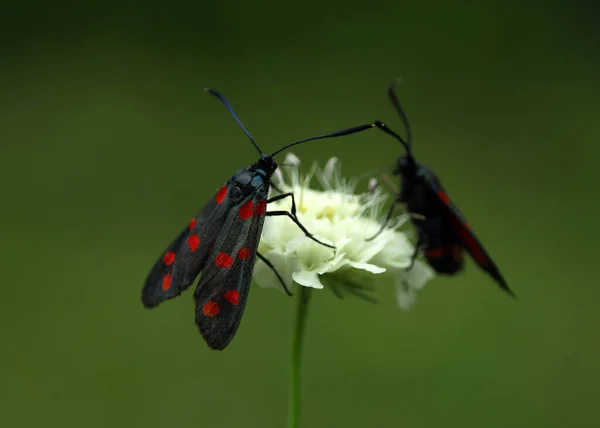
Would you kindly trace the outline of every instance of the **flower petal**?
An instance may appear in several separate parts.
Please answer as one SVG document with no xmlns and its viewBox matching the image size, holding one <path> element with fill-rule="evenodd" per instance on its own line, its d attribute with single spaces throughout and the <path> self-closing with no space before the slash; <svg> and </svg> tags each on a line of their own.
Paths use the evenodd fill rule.
<svg viewBox="0 0 600 428">
<path fill-rule="evenodd" d="M 434 277 L 434 272 L 429 266 L 419 261 L 415 261 L 415 263 L 409 272 L 402 270 L 400 275 L 398 275 L 396 280 L 397 288 L 397 298 L 399 306 L 404 310 L 408 310 L 416 303 L 416 290 L 422 289 L 426 282 Z"/>
<path fill-rule="evenodd" d="M 402 232 L 383 231 L 381 240 L 383 240 L 384 246 L 378 254 L 374 256 L 371 262 L 382 265 L 388 266 L 391 268 L 403 269 L 408 267 L 412 256 L 414 252 L 414 247 Z"/>
<path fill-rule="evenodd" d="M 321 275 L 327 273 L 332 273 L 338 270 L 349 263 L 349 261 L 345 259 L 345 254 L 343 253 L 337 256 L 329 262 L 327 262 L 321 267 L 317 269 L 318 274 Z"/>
<path fill-rule="evenodd" d="M 285 158 L 283 163 L 294 167 L 298 167 L 299 166 L 301 162 L 299 158 L 294 154 L 290 152 L 288 152 Z"/>
<path fill-rule="evenodd" d="M 285 245 L 285 252 L 288 253 L 292 253 L 295 251 L 304 244 L 306 243 L 309 238 L 302 234 L 302 236 L 297 237 L 288 241 Z"/>
<path fill-rule="evenodd" d="M 322 171 L 317 172 L 316 176 L 319 180 L 323 188 L 327 191 L 333 190 L 334 186 L 333 180 L 334 178 L 334 174 L 336 170 L 336 165 L 338 161 L 338 158 L 332 156 L 327 162 L 325 166 Z"/>
<path fill-rule="evenodd" d="M 361 252 L 360 261 L 363 262 L 371 261 L 375 255 L 383 251 L 386 246 L 387 246 L 389 239 L 384 236 L 380 235 L 377 238 L 369 242 L 369 245 L 364 245 Z M 368 236 L 369 237 L 373 236 L 378 231 L 374 231 L 373 233 Z"/>
<path fill-rule="evenodd" d="M 283 176 L 283 174 L 280 167 L 278 167 L 275 171 L 273 176 L 272 181 L 278 184 L 285 184 Z"/>
<path fill-rule="evenodd" d="M 397 283 L 397 300 L 399 305 L 402 310 L 407 311 L 413 307 L 415 303 L 416 299 L 416 292 L 405 283 Z"/>
<path fill-rule="evenodd" d="M 434 278 L 435 275 L 433 270 L 427 265 L 419 261 L 416 261 L 410 271 L 404 273 L 404 277 L 409 284 L 411 288 L 415 290 L 419 290 L 423 288 L 426 282 L 427 282 Z"/>
<path fill-rule="evenodd" d="M 295 282 L 303 286 L 308 287 L 319 289 L 324 289 L 323 285 L 319 280 L 317 272 L 313 271 L 302 270 L 293 273 L 292 276 Z"/>
<path fill-rule="evenodd" d="M 367 271 L 374 274 L 384 273 L 387 269 L 372 264 L 366 263 L 349 261 L 348 264 L 356 269 L 359 269 Z"/>
</svg>

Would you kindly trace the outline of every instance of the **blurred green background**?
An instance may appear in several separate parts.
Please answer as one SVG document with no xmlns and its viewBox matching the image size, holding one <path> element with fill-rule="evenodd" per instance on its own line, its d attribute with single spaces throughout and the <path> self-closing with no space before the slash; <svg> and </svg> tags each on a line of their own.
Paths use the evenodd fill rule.
<svg viewBox="0 0 600 428">
<path fill-rule="evenodd" d="M 385 95 L 386 84 L 397 75 L 405 80 L 399 92 L 412 123 L 417 158 L 435 169 L 520 298 L 514 302 L 471 262 L 457 279 L 438 278 L 423 290 L 413 311 L 406 313 L 397 308 L 393 284 L 381 284 L 378 306 L 350 298 L 341 301 L 325 290 L 313 298 L 305 351 L 303 427 L 405 426 L 410 427 L 599 427 L 600 371 L 597 202 L 600 74 L 598 6 L 590 2 L 480 2 L 475 6 L 441 2 L 305 2 L 294 4 L 259 2 L 63 2 L 15 3 L 2 5 L 0 66 L 1 222 L 4 297 L 0 301 L 0 427 L 281 427 L 285 425 L 288 363 L 293 301 L 274 291 L 254 287 L 238 334 L 225 352 L 209 351 L 193 323 L 192 290 L 150 312 L 140 305 L 141 286 L 151 266 L 175 234 L 233 172 L 257 159 L 256 153 L 221 105 L 202 91 L 208 85 L 225 93 L 266 152 L 297 139 L 381 118 L 399 131 L 401 126 Z M 374 130 L 365 134 L 300 146 L 294 151 L 306 165 L 338 155 L 349 177 L 386 164 L 402 152 L 398 143 Z"/>
</svg>

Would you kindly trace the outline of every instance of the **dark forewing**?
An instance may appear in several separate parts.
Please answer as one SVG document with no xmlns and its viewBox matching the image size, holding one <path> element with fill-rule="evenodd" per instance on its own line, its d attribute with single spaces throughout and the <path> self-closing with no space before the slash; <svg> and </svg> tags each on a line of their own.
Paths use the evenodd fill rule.
<svg viewBox="0 0 600 428">
<path fill-rule="evenodd" d="M 196 323 L 204 339 L 211 348 L 221 350 L 227 346 L 236 333 L 244 311 L 249 291 L 257 248 L 264 222 L 265 205 L 268 188 L 262 188 L 255 194 L 245 200 L 239 209 L 231 210 L 228 214 L 221 233 L 218 237 L 207 259 L 203 273 L 194 294 L 196 305 Z"/>
<path fill-rule="evenodd" d="M 166 249 L 153 266 L 145 282 L 142 292 L 142 301 L 145 307 L 151 308 L 156 306 L 165 300 L 178 296 L 192 283 L 205 264 L 212 244 L 215 240 L 220 231 L 229 209 L 228 184 L 225 184 L 216 194 L 190 222 L 180 234 Z"/>
<path fill-rule="evenodd" d="M 447 215 L 450 223 L 454 229 L 461 245 L 467 250 L 474 260 L 482 269 L 490 274 L 505 291 L 514 297 L 516 297 L 514 293 L 510 290 L 498 268 L 486 251 L 474 233 L 463 215 L 445 192 L 436 176 L 431 172 L 425 177 L 440 201 L 447 207 Z"/>
</svg>

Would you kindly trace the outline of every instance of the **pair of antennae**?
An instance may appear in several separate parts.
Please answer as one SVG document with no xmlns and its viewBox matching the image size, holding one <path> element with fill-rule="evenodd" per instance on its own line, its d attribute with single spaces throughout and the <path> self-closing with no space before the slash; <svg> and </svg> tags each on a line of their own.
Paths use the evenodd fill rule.
<svg viewBox="0 0 600 428">
<path fill-rule="evenodd" d="M 333 138 L 348 135 L 366 130 L 375 126 L 398 140 L 402 144 L 409 155 L 412 155 L 412 134 L 410 124 L 406 115 L 396 95 L 396 88 L 401 79 L 396 78 L 388 86 L 387 93 L 389 98 L 400 117 L 406 130 L 406 140 L 389 128 L 382 121 L 376 121 L 371 124 L 367 124 L 313 137 L 306 138 L 286 145 L 270 155 L 272 157 L 284 150 L 295 145 L 310 141 L 328 138 Z M 260 148 L 241 120 L 240 120 L 227 98 L 217 91 L 206 87 L 205 91 L 218 98 L 224 105 L 234 119 L 250 140 L 260 154 L 264 156 L 264 152 Z"/>
<path fill-rule="evenodd" d="M 373 123 L 369 124 L 361 125 L 322 135 L 306 138 L 286 145 L 270 155 L 272 157 L 286 149 L 295 145 L 310 141 L 329 138 L 333 138 L 352 134 L 366 130 L 374 127 L 376 124 Z M 206 92 L 218 98 L 224 105 L 234 119 L 250 140 L 261 156 L 265 156 L 265 153 L 263 152 L 255 141 L 250 133 L 239 118 L 230 103 L 225 96 L 217 91 L 210 88 L 205 88 L 205 92 Z"/>
</svg>

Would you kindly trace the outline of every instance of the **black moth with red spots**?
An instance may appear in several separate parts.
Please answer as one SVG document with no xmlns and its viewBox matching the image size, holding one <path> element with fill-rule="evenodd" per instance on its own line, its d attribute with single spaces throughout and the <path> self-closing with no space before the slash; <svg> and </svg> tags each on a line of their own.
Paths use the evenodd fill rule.
<svg viewBox="0 0 600 428">
<path fill-rule="evenodd" d="M 418 239 L 409 269 L 413 266 L 418 253 L 421 249 L 429 265 L 437 272 L 441 274 L 454 275 L 464 268 L 464 249 L 468 252 L 476 263 L 496 280 L 500 287 L 512 296 L 517 297 L 509 288 L 497 267 L 473 232 L 470 226 L 457 207 L 453 204 L 443 188 L 439 179 L 431 169 L 417 162 L 411 151 L 412 144 L 410 125 L 395 93 L 395 81 L 388 86 L 388 95 L 403 122 L 407 135 L 406 141 L 381 122 L 375 122 L 376 126 L 402 143 L 407 153 L 398 158 L 394 175 L 400 175 L 402 179 L 400 190 L 386 217 L 380 233 L 390 220 L 397 204 L 404 205 L 418 233 Z"/>
<path fill-rule="evenodd" d="M 290 143 L 271 155 L 264 154 L 235 113 L 227 99 L 221 94 L 211 89 L 205 90 L 215 96 L 222 102 L 262 156 L 257 162 L 236 172 L 172 242 L 155 263 L 148 276 L 142 290 L 142 301 L 145 307 L 152 308 L 164 301 L 178 296 L 203 272 L 194 293 L 196 308 L 195 320 L 202 336 L 211 348 L 221 350 L 227 347 L 238 329 L 246 304 L 255 261 L 257 256 L 272 269 L 287 293 L 291 295 L 285 283 L 269 261 L 257 252 L 265 216 L 288 216 L 310 238 L 323 245 L 334 248 L 315 239 L 297 219 L 293 193 L 282 193 L 267 200 L 273 174 L 278 165 L 273 156 L 287 148 L 307 141 L 344 136 L 372 128 L 374 124 L 362 125 Z M 267 203 L 288 197 L 292 200 L 291 211 L 266 211 Z"/>
</svg>

